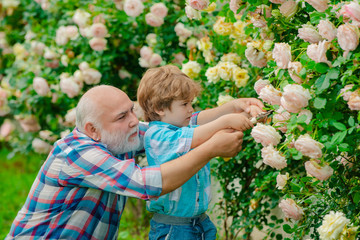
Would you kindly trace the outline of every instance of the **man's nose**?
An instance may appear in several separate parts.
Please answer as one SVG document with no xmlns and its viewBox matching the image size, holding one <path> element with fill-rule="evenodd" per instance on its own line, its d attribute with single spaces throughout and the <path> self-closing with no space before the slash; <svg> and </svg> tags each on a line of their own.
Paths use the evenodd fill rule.
<svg viewBox="0 0 360 240">
<path fill-rule="evenodd" d="M 139 121 L 135 113 L 131 113 L 131 118 L 129 123 L 129 127 L 132 127 L 130 128 L 137 126 L 139 123 Z"/>
</svg>

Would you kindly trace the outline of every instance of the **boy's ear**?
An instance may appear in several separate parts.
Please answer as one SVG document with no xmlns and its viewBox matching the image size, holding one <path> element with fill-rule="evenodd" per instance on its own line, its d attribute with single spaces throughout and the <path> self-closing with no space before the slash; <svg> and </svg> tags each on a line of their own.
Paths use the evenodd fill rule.
<svg viewBox="0 0 360 240">
<path fill-rule="evenodd" d="M 155 110 L 155 112 L 161 117 L 165 115 L 163 114 L 165 114 L 163 110 Z"/>
</svg>

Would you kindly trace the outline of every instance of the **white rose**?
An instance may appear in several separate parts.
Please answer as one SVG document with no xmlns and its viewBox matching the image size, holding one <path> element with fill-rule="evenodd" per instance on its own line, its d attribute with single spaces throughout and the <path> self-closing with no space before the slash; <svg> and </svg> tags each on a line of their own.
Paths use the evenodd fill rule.
<svg viewBox="0 0 360 240">
<path fill-rule="evenodd" d="M 254 139 L 256 142 L 260 143 L 264 146 L 272 145 L 275 146 L 279 143 L 281 139 L 281 135 L 277 132 L 275 128 L 269 125 L 265 125 L 261 123 L 257 123 L 255 127 L 254 126 L 251 132 L 251 135 Z"/>
<path fill-rule="evenodd" d="M 43 78 L 39 77 L 35 77 L 33 80 L 33 87 L 36 93 L 41 96 L 45 96 L 49 93 L 50 89 L 48 84 L 46 80 Z"/>
<path fill-rule="evenodd" d="M 345 227 L 350 221 L 351 220 L 347 219 L 343 213 L 339 212 L 330 211 L 330 213 L 324 216 L 322 224 L 317 230 L 320 235 L 320 239 L 322 240 L 326 240 L 339 239 L 341 233 Z"/>
</svg>

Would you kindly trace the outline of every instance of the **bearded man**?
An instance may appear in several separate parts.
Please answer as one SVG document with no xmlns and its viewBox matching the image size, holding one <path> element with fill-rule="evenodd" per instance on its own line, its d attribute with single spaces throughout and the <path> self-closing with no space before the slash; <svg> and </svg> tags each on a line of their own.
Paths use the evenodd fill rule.
<svg viewBox="0 0 360 240">
<path fill-rule="evenodd" d="M 142 148 L 143 137 L 148 125 L 139 121 L 134 113 L 134 104 L 125 93 L 114 87 L 102 85 L 92 88 L 84 94 L 77 105 L 76 114 L 76 128 L 67 136 L 57 141 L 44 164 L 41 168 L 24 205 L 16 217 L 6 239 L 117 239 L 119 223 L 128 196 L 148 200 L 170 192 L 182 185 L 189 179 L 212 158 L 218 156 L 228 157 L 235 156 L 241 149 L 243 133 L 238 131 L 228 130 L 219 132 L 206 142 L 179 158 L 161 165 L 141 168 L 135 162 L 134 157 Z M 196 115 L 197 122 L 211 121 L 206 113 Z M 224 107 L 211 110 L 212 116 L 224 113 Z M 250 104 L 242 101 L 244 107 Z"/>
</svg>

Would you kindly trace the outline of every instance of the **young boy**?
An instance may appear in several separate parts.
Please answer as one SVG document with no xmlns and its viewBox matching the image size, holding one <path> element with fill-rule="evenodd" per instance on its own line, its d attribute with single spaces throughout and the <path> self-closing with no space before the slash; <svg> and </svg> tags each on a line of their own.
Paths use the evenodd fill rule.
<svg viewBox="0 0 360 240">
<path fill-rule="evenodd" d="M 200 86 L 181 71 L 175 66 L 168 65 L 162 67 L 149 69 L 143 76 L 138 89 L 138 101 L 144 112 L 145 120 L 150 122 L 149 127 L 145 135 L 145 149 L 149 165 L 163 164 L 184 154 L 203 143 L 219 130 L 230 128 L 236 131 L 244 131 L 254 126 L 249 119 L 250 115 L 246 113 L 231 113 L 227 109 L 220 113 L 224 116 L 218 116 L 214 113 L 207 114 L 206 118 L 212 121 L 200 126 L 195 125 L 198 119 L 199 113 L 193 114 L 192 101 L 199 94 Z M 208 164 L 181 187 L 176 190 L 153 201 L 147 202 L 147 209 L 155 214 L 150 222 L 151 228 L 148 239 L 179 239 L 184 240 L 191 239 L 216 239 L 216 228 L 209 218 L 205 213 L 211 200 L 210 185 L 210 165 Z M 262 111 L 258 106 L 252 105 L 252 111 L 255 111 L 254 115 Z"/>
</svg>

